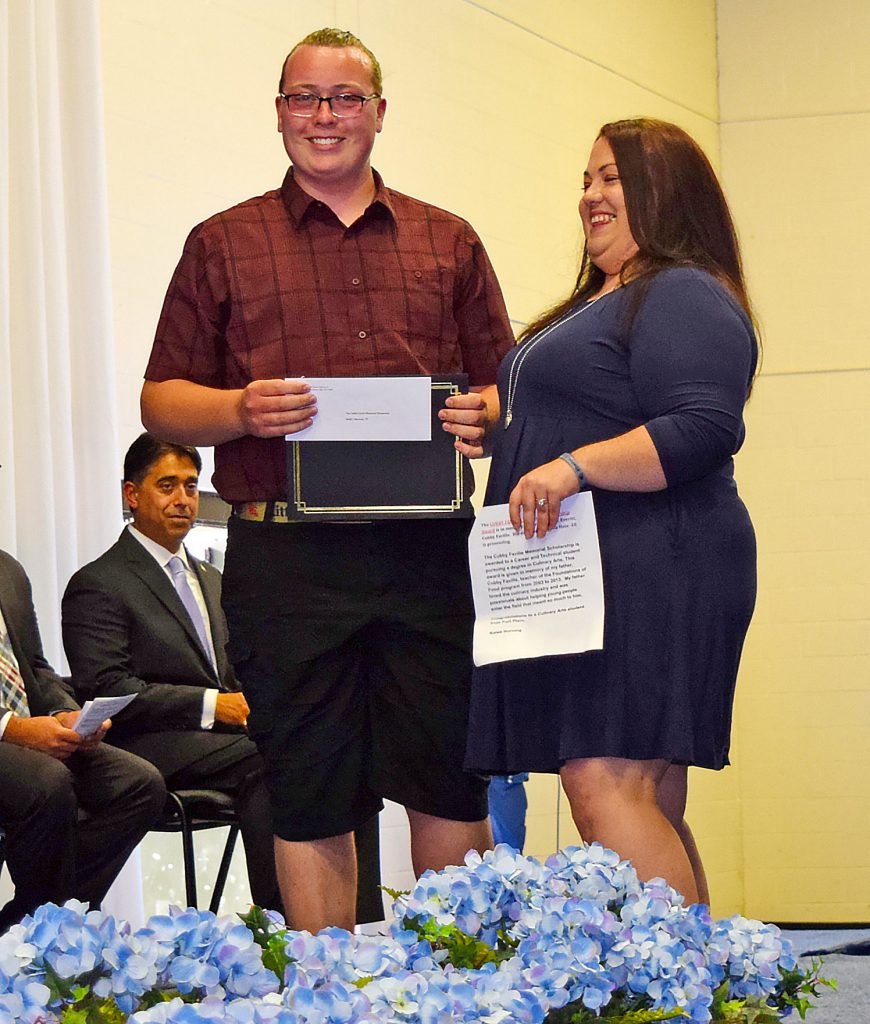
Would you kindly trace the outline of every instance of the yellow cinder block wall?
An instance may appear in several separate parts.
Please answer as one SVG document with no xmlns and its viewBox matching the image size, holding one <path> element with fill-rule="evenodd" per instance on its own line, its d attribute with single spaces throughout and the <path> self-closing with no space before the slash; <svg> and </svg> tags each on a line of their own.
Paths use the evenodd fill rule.
<svg viewBox="0 0 870 1024">
<path fill-rule="evenodd" d="M 866 173 L 870 155 L 870 6 L 863 0 L 834 0 L 821 9 L 809 0 L 718 0 L 722 172 L 743 240 L 746 264 L 766 343 L 764 370 L 747 414 L 748 443 L 737 464 L 741 488 L 754 515 L 759 539 L 759 603 L 742 670 L 738 714 L 741 811 L 745 870 L 745 905 L 754 915 L 785 921 L 870 921 L 870 442 L 870 346 L 868 342 L 867 269 L 870 264 L 870 187 Z"/>
<path fill-rule="evenodd" d="M 469 217 L 484 239 L 502 283 L 512 318 L 519 325 L 569 289 L 577 270 L 579 180 L 596 128 L 604 121 L 643 113 L 675 121 L 694 134 L 717 165 L 721 165 L 746 247 L 747 261 L 768 344 L 767 367 L 749 411 L 747 444 L 737 470 L 760 535 L 762 591 L 740 684 L 731 770 L 693 773 L 689 813 L 710 874 L 715 909 L 793 920 L 868 919 L 867 755 L 868 751 L 867 624 L 867 374 L 860 287 L 869 197 L 860 171 L 870 146 L 867 94 L 865 3 L 834 0 L 822 25 L 804 0 L 718 0 L 721 82 L 717 89 L 717 6 L 714 0 L 613 0 L 605 10 L 594 0 L 274 0 L 102 1 L 101 16 L 121 445 L 139 433 L 138 391 L 165 287 L 189 228 L 218 209 L 278 185 L 286 166 L 272 107 L 281 59 L 297 38 L 322 25 L 336 24 L 358 33 L 382 60 L 389 111 L 373 160 L 389 184 Z M 538 775 L 530 782 L 529 852 L 545 855 L 576 837 L 563 800 L 557 824 L 556 780 Z M 807 79 L 786 73 L 795 59 Z M 840 4 L 849 24 L 829 15 Z"/>
</svg>

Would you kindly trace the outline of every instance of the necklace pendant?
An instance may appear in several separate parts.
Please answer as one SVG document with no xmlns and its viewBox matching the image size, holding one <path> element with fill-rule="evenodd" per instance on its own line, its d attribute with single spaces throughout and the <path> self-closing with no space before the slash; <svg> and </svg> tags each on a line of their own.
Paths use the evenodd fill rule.
<svg viewBox="0 0 870 1024">
<path fill-rule="evenodd" d="M 505 417 L 504 426 L 505 431 L 509 427 L 512 421 L 512 411 L 508 410 Z"/>
</svg>

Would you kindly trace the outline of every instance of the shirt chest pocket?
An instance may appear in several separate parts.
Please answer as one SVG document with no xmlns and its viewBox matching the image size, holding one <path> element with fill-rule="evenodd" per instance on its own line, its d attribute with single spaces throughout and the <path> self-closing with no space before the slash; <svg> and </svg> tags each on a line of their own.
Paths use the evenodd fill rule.
<svg viewBox="0 0 870 1024">
<path fill-rule="evenodd" d="M 455 336 L 454 301 L 455 274 L 452 267 L 430 261 L 411 265 L 373 268 L 369 278 L 369 290 L 374 328 L 377 332 L 397 333 L 413 344 L 414 339 L 445 341 Z"/>
</svg>

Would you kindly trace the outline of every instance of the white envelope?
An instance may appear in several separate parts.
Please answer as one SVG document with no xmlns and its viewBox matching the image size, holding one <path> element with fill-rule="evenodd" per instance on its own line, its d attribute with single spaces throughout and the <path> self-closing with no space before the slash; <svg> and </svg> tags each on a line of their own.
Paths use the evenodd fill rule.
<svg viewBox="0 0 870 1024">
<path fill-rule="evenodd" d="M 317 413 L 311 426 L 301 431 L 286 436 L 289 441 L 431 441 L 431 377 L 424 376 L 394 377 L 309 377 L 304 379 L 317 399 Z"/>
</svg>

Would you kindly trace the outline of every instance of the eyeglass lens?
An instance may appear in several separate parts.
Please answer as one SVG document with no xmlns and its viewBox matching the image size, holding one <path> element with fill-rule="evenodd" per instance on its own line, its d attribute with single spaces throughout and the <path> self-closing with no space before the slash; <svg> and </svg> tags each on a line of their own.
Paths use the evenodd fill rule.
<svg viewBox="0 0 870 1024">
<path fill-rule="evenodd" d="M 316 115 L 322 102 L 327 102 L 333 114 L 338 117 L 346 117 L 359 115 L 365 102 L 369 98 L 354 94 L 342 94 L 326 97 L 320 97 L 310 93 L 292 93 L 284 96 L 289 112 L 294 115 L 310 117 Z"/>
</svg>

